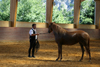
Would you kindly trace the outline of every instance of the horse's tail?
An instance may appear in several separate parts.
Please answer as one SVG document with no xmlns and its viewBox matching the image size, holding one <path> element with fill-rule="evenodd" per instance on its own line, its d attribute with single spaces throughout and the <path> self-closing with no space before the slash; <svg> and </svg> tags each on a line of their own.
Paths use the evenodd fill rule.
<svg viewBox="0 0 100 67">
<path fill-rule="evenodd" d="M 90 38 L 88 38 L 88 42 L 86 47 L 86 51 L 89 56 L 89 62 L 91 60 L 91 56 L 90 49 Z"/>
<path fill-rule="evenodd" d="M 90 50 L 90 36 L 87 41 L 86 48 L 86 54 L 89 54 Z"/>
</svg>

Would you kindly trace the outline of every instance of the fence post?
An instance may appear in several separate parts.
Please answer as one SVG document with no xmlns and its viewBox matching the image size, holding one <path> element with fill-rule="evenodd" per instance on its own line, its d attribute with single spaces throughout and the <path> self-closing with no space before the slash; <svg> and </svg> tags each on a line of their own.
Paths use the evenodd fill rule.
<svg viewBox="0 0 100 67">
<path fill-rule="evenodd" d="M 78 28 L 79 26 L 79 22 L 80 14 L 80 10 L 81 2 L 85 0 L 74 0 L 74 28 Z"/>
<path fill-rule="evenodd" d="M 96 4 L 95 2 L 95 21 L 96 29 L 100 29 L 100 0 L 95 0 Z"/>
<path fill-rule="evenodd" d="M 12 27 L 16 27 L 16 22 L 17 10 L 18 0 L 10 0 L 10 26 Z"/>
<path fill-rule="evenodd" d="M 53 6 L 53 1 L 55 0 L 47 0 L 46 3 L 46 22 L 50 22 L 49 23 L 52 22 L 52 18 Z M 47 25 L 48 28 L 48 23 Z"/>
</svg>

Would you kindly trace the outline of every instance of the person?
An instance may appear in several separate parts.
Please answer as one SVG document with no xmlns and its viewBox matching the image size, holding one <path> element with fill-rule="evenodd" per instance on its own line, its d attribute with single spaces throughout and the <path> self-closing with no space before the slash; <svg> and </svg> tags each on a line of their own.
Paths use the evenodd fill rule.
<svg viewBox="0 0 100 67">
<path fill-rule="evenodd" d="M 30 29 L 29 33 L 30 45 L 28 52 L 28 57 L 31 57 L 30 54 L 32 48 L 32 57 L 34 57 L 35 59 L 34 53 L 36 44 L 37 36 L 38 35 L 40 35 L 36 33 L 36 24 L 32 24 L 32 29 Z"/>
</svg>

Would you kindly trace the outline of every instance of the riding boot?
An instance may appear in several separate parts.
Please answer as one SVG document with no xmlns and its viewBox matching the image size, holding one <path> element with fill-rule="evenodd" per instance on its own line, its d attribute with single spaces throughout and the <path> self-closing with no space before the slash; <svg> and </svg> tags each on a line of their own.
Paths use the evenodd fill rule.
<svg viewBox="0 0 100 67">
<path fill-rule="evenodd" d="M 35 56 L 33 55 L 31 56 L 35 58 Z"/>
<path fill-rule="evenodd" d="M 30 55 L 27 56 L 30 57 Z"/>
<path fill-rule="evenodd" d="M 30 57 L 30 53 L 31 49 L 29 49 L 28 54 L 29 52 L 28 57 Z"/>
<path fill-rule="evenodd" d="M 36 58 L 35 57 L 34 54 L 34 50 L 32 50 L 32 57 Z"/>
</svg>

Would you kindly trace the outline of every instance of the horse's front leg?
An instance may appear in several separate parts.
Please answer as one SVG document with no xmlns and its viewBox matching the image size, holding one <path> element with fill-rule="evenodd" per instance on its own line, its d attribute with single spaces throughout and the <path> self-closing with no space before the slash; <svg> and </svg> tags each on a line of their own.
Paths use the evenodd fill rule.
<svg viewBox="0 0 100 67">
<path fill-rule="evenodd" d="M 56 60 L 57 62 L 60 56 L 60 47 L 58 43 L 58 58 Z"/>
<path fill-rule="evenodd" d="M 62 59 L 62 45 L 60 45 L 60 62 Z"/>
<path fill-rule="evenodd" d="M 58 58 L 55 60 L 58 61 L 59 57 L 61 62 L 62 58 L 62 45 L 60 44 L 58 44 Z"/>
</svg>

